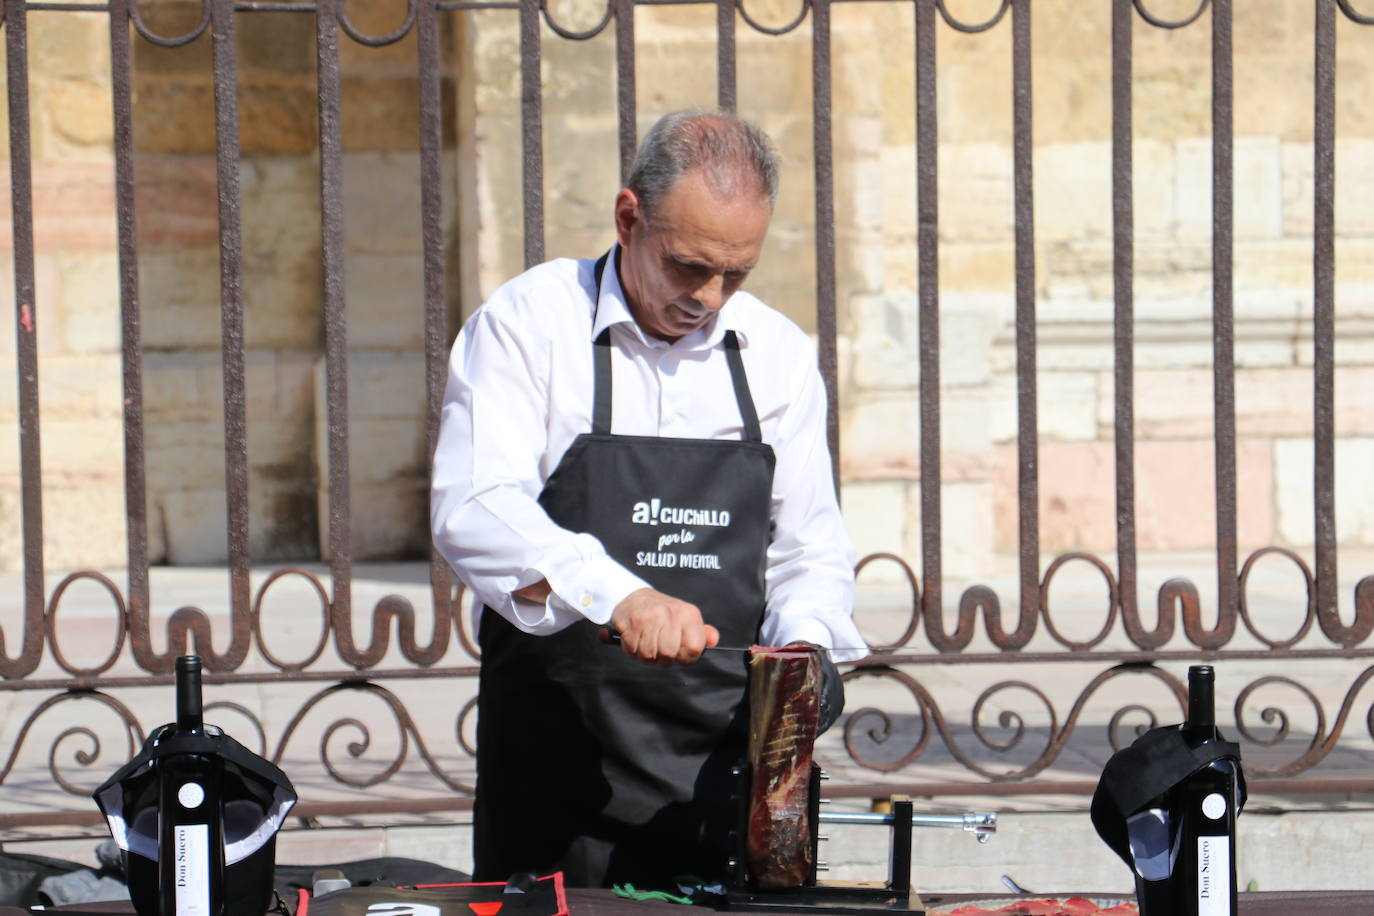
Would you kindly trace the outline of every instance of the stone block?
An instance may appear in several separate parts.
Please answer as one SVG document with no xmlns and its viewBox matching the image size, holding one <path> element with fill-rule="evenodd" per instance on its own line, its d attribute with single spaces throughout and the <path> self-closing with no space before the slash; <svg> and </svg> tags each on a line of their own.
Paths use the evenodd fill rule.
<svg viewBox="0 0 1374 916">
<path fill-rule="evenodd" d="M 1351 138 L 1338 140 L 1335 149 L 1335 231 L 1338 237 L 1374 237 L 1374 177 L 1370 175 L 1369 163 L 1374 160 L 1374 138 Z"/>
<path fill-rule="evenodd" d="M 4 486 L 0 486 L 0 572 L 17 572 L 23 569 L 22 503 L 18 474 L 5 470 L 0 472 L 0 481 L 4 481 Z M 0 468 L 17 467 L 17 458 L 10 455 L 12 451 L 17 453 L 17 445 L 11 446 L 0 445 Z M 17 442 L 17 425 L 8 421 L 0 421 L 0 431 L 8 442 Z"/>
<path fill-rule="evenodd" d="M 1012 154 L 1009 149 L 999 144 L 973 143 L 941 146 L 939 160 L 939 233 L 941 241 L 998 241 L 1011 239 L 1013 228 Z"/>
<path fill-rule="evenodd" d="M 166 562 L 171 565 L 224 564 L 228 559 L 227 512 L 225 491 L 221 488 L 171 490 L 162 494 L 160 508 L 166 547 Z M 256 560 L 313 559 L 316 554 L 315 539 L 314 493 L 305 491 L 263 486 L 249 487 L 249 553 Z"/>
<path fill-rule="evenodd" d="M 36 254 L 34 261 L 34 300 L 30 314 L 34 332 L 37 336 L 37 347 L 40 355 L 63 351 L 63 333 L 61 315 L 57 305 L 61 300 L 62 278 L 58 259 L 55 255 Z M 13 265 L 10 251 L 0 249 L 0 275 L 6 279 L 0 283 L 0 313 L 8 317 L 0 323 L 0 352 L 9 357 L 17 356 L 16 334 L 18 330 L 14 300 Z M 0 225 L 9 226 L 8 220 L 3 220 Z M 11 375 L 11 388 L 15 384 Z"/>
<path fill-rule="evenodd" d="M 118 257 L 113 253 L 92 253 L 83 256 L 58 258 L 59 270 L 61 274 L 60 311 L 62 349 L 74 353 L 119 353 L 122 347 Z"/>
<path fill-rule="evenodd" d="M 101 161 L 110 162 L 113 142 L 113 109 L 107 72 L 102 80 L 64 80 L 39 85 L 32 101 L 41 114 L 34 126 L 39 129 L 33 139 L 35 150 L 50 158 L 94 155 Z"/>
<path fill-rule="evenodd" d="M 859 389 L 896 390 L 915 388 L 919 382 L 919 324 L 916 300 L 911 297 L 867 295 L 855 297 L 850 303 L 850 310 L 856 330 L 851 351 L 850 373 L 854 383 Z"/>
<path fill-rule="evenodd" d="M 44 479 L 97 478 L 109 474 L 122 475 L 124 452 L 123 426 L 121 418 L 117 415 L 111 416 L 70 418 L 61 416 L 40 418 L 41 451 Z"/>
<path fill-rule="evenodd" d="M 1064 440 L 1090 440 L 1097 435 L 1098 374 L 1089 372 L 1038 371 L 1036 379 L 1036 427 L 1041 441 Z M 1016 440 L 1018 435 L 1018 382 L 1015 373 L 996 374 L 992 382 L 990 396 L 989 439 L 998 444 Z"/>
<path fill-rule="evenodd" d="M 80 569 L 119 567 L 127 563 L 125 507 L 122 474 L 47 482 L 43 491 L 44 564 L 52 572 Z"/>
<path fill-rule="evenodd" d="M 250 549 L 255 560 L 313 560 L 319 557 L 317 498 L 312 486 L 296 481 L 282 485 L 258 484 L 250 490 Z"/>
<path fill-rule="evenodd" d="M 1306 142 L 1285 142 L 1281 144 L 1282 194 L 1282 234 L 1287 237 L 1311 238 L 1314 213 L 1314 181 L 1313 146 L 1310 139 Z"/>
<path fill-rule="evenodd" d="M 986 387 L 972 388 L 953 388 L 942 391 L 940 408 L 941 412 L 940 446 L 944 465 L 942 475 L 946 481 L 953 479 L 980 479 L 986 477 L 989 469 L 989 448 L 991 444 L 991 424 L 992 418 L 991 393 Z M 929 444 L 922 443 L 923 450 Z"/>
<path fill-rule="evenodd" d="M 166 563 L 170 565 L 202 565 L 224 563 L 228 557 L 227 516 L 224 490 L 174 490 L 163 494 L 160 505 L 163 525 Z"/>
<path fill-rule="evenodd" d="M 1337 541 L 1343 546 L 1363 546 L 1374 544 L 1374 489 L 1369 486 L 1369 469 L 1374 466 L 1374 438 L 1366 437 L 1338 438 L 1335 444 L 1335 513 Z M 1310 439 L 1279 438 L 1274 442 L 1274 469 L 1278 534 L 1284 543 L 1295 545 L 1310 545 L 1314 543 L 1314 460 L 1313 445 Z"/>
<path fill-rule="evenodd" d="M 911 504 L 909 491 L 918 488 L 918 484 L 902 481 L 848 481 L 841 486 L 841 503 L 846 528 L 856 548 L 856 561 L 875 553 L 893 553 L 903 557 L 912 538 L 919 540 L 919 515 L 913 515 L 908 508 Z M 864 570 L 864 582 L 903 583 L 905 578 L 896 564 L 880 563 Z"/>
<path fill-rule="evenodd" d="M 1238 137 L 1234 142 L 1234 235 L 1237 240 L 1262 239 L 1276 239 L 1284 234 L 1283 219 L 1284 205 L 1283 155 L 1279 141 L 1276 137 Z"/>
<path fill-rule="evenodd" d="M 114 208 L 113 171 L 108 161 L 37 161 L 32 166 L 33 234 L 35 251 L 115 250 L 117 241 Z M 11 213 L 10 174 L 8 168 L 0 174 L 0 211 Z M 13 250 L 13 237 L 11 219 L 0 220 L 0 249 Z"/>
<path fill-rule="evenodd" d="M 939 258 L 940 288 L 950 295 L 978 291 L 987 292 L 996 291 L 1002 295 L 995 302 L 1010 315 L 1014 306 L 1015 284 L 1015 257 L 1013 243 L 1003 243 L 942 245 Z M 916 255 L 913 249 L 893 253 L 893 258 L 908 262 L 910 269 L 911 288 L 915 288 L 916 275 L 915 268 Z"/>
<path fill-rule="evenodd" d="M 341 88 L 343 96 L 341 132 L 344 148 L 353 151 L 412 151 L 418 147 L 420 131 L 420 108 L 418 79 L 413 70 L 401 74 L 369 75 L 344 73 Z M 453 110 L 455 88 L 450 78 L 442 78 L 441 83 L 441 111 Z M 442 144 L 450 147 L 455 144 L 452 119 L 444 118 Z M 310 130 L 312 138 L 315 130 L 315 99 L 313 91 L 307 93 L 310 100 Z"/>
<path fill-rule="evenodd" d="M 992 565 L 996 510 L 993 500 L 993 487 L 986 481 L 946 482 L 941 485 L 941 504 L 940 508 L 942 569 L 947 588 L 956 588 L 986 576 Z M 897 552 L 909 558 L 913 565 L 920 565 L 916 561 L 921 555 L 921 527 L 909 527 L 905 554 Z M 909 492 L 909 506 L 920 506 L 920 488 L 913 486 Z"/>
<path fill-rule="evenodd" d="M 183 156 L 145 155 L 138 158 L 135 188 L 135 201 L 140 254 L 145 257 L 153 251 L 216 248 L 219 243 L 217 199 L 218 191 L 217 166 L 213 156 Z"/>
<path fill-rule="evenodd" d="M 428 488 L 424 478 L 407 481 L 396 480 L 374 484 L 356 484 L 351 488 L 350 509 L 350 540 L 354 560 L 379 560 L 426 555 L 430 544 L 428 517 Z M 328 561 L 330 557 L 327 523 L 328 515 L 326 497 L 321 490 L 319 514 L 321 559 Z"/>
<path fill-rule="evenodd" d="M 39 401 L 42 421 L 60 418 L 72 421 L 122 419 L 122 360 L 116 355 L 52 355 L 42 358 L 39 364 Z M 13 415 L 13 383 L 0 386 L 7 390 L 5 408 L 7 415 Z M 13 378 L 13 363 L 9 364 L 8 378 Z"/>
<path fill-rule="evenodd" d="M 1111 149 L 1107 142 L 1049 144 L 1036 148 L 1034 156 L 1035 199 L 1042 204 L 1037 208 L 1036 221 L 1037 240 L 1042 243 L 1069 241 L 1111 239 L 1112 226 Z M 1044 206 L 1052 200 L 1055 206 Z"/>
<path fill-rule="evenodd" d="M 294 79 L 255 78 L 251 75 L 241 75 L 239 82 L 239 103 L 240 147 L 244 156 L 271 155 L 307 156 L 318 148 L 319 112 L 318 90 L 313 84 Z M 344 106 L 344 122 L 346 131 L 348 106 Z"/>
<path fill-rule="evenodd" d="M 221 345 L 220 288 L 218 249 L 198 249 L 180 252 L 154 251 L 140 253 L 140 300 L 143 340 L 146 350 L 175 349 L 218 351 Z"/>
<path fill-rule="evenodd" d="M 345 230 L 344 245 L 348 253 L 401 254 L 420 254 L 423 250 L 420 169 L 418 157 L 408 152 L 350 152 L 343 157 Z M 444 189 L 456 187 L 457 165 L 454 156 L 444 156 L 442 180 Z M 609 198 L 604 204 L 608 222 L 610 202 Z M 519 200 L 517 195 L 514 212 L 519 214 Z"/>
<path fill-rule="evenodd" d="M 135 153 L 153 155 L 162 154 L 214 156 L 216 146 L 214 93 L 208 67 L 193 76 L 171 78 L 152 74 L 134 80 L 133 141 Z M 202 39 L 195 44 L 209 44 Z"/>
<path fill-rule="evenodd" d="M 1233 200 L 1234 237 L 1238 240 L 1278 238 L 1282 233 L 1283 211 L 1283 160 L 1277 138 L 1269 137 L 1237 137 L 1233 145 Z M 1182 139 L 1176 143 L 1179 176 L 1177 192 L 1180 236 L 1210 240 L 1213 233 L 1213 145 L 1209 138 Z"/>
<path fill-rule="evenodd" d="M 1215 496 L 1211 440 L 1165 442 L 1137 441 L 1134 460 L 1136 545 L 1140 551 L 1205 549 L 1215 546 Z M 1107 551 L 1116 549 L 1115 445 L 1110 441 L 1079 443 L 1042 443 L 1039 458 L 1039 504 L 1041 548 L 1048 551 L 1078 550 Z M 1272 479 L 1263 471 L 1269 455 L 1267 441 L 1242 440 L 1237 447 L 1237 480 L 1246 484 L 1238 494 L 1238 539 L 1245 544 L 1265 544 L 1272 529 L 1271 499 Z M 998 446 L 998 545 L 1006 551 L 1016 545 L 1016 455 L 1014 446 Z"/>
<path fill-rule="evenodd" d="M 160 493 L 177 492 L 223 491 L 225 484 L 225 454 L 222 420 L 158 420 L 148 422 L 145 435 L 146 474 L 149 490 Z M 179 511 L 182 504 L 163 502 L 166 512 Z"/>
<path fill-rule="evenodd" d="M 1132 145 L 1132 189 L 1134 197 L 1134 232 L 1137 240 L 1153 242 L 1170 238 L 1176 233 L 1184 204 L 1179 199 L 1183 175 L 1176 158 L 1173 144 L 1144 138 L 1138 133 Z M 1210 192 L 1205 200 L 1210 203 Z"/>
<path fill-rule="evenodd" d="M 27 54 L 31 63 L 41 62 L 41 75 L 48 79 L 88 80 L 97 83 L 108 83 L 110 71 L 109 37 L 108 24 L 100 21 L 98 17 L 64 16 L 35 16 L 29 21 L 27 31 Z"/>
<path fill-rule="evenodd" d="M 240 77 L 259 75 L 290 75 L 313 78 L 316 68 L 316 28 L 311 16 L 287 15 L 283 16 L 247 16 L 236 19 L 237 42 Z M 363 4 L 349 6 L 349 13 L 355 13 Z M 348 43 L 348 39 L 341 33 L 339 44 Z"/>
<path fill-rule="evenodd" d="M 919 406 L 914 393 L 893 394 L 856 396 L 842 409 L 840 447 L 841 477 L 848 480 L 915 479 L 919 465 Z"/>
<path fill-rule="evenodd" d="M 1086 442 L 1046 442 L 1041 444 L 1038 461 L 1039 477 L 1039 525 L 1042 550 L 1054 552 L 1070 550 L 1106 551 L 1115 548 L 1114 450 L 1111 442 L 1090 441 Z M 995 448 L 998 470 L 994 490 L 997 502 L 993 514 L 999 550 L 1014 550 L 1017 544 L 1017 458 L 1015 445 L 1002 445 Z"/>
<path fill-rule="evenodd" d="M 212 43 L 208 32 L 190 43 L 176 48 L 166 48 L 141 40 L 133 43 L 134 69 L 135 78 L 143 74 L 202 74 L 210 72 L 212 65 Z M 153 34 L 166 38 L 185 37 L 196 29 L 204 14 L 204 6 L 197 0 L 155 0 L 155 2 L 140 2 L 139 9 L 145 25 Z"/>
<path fill-rule="evenodd" d="M 424 425 L 413 418 L 382 418 L 370 417 L 352 420 L 349 431 L 350 476 L 355 485 L 381 484 L 402 479 L 412 480 L 426 478 L 428 473 L 428 456 Z"/>
<path fill-rule="evenodd" d="M 346 257 L 346 286 L 348 335 L 351 345 L 370 349 L 423 352 L 425 324 L 423 259 L 417 251 L 407 254 L 351 254 Z"/>
</svg>

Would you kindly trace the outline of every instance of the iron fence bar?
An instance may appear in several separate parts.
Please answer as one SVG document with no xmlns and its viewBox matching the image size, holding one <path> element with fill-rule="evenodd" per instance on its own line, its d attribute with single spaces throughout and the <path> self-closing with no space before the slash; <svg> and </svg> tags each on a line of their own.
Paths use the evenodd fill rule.
<svg viewBox="0 0 1374 916">
<path fill-rule="evenodd" d="M 113 4 L 92 4 L 48 2 L 29 2 L 26 8 L 30 11 L 88 12 L 110 12 Z"/>
<path fill-rule="evenodd" d="M 420 157 L 421 221 L 423 253 L 427 455 L 432 459 L 436 449 L 446 377 L 449 332 L 446 304 L 441 156 L 443 123 L 437 8 L 433 3 L 418 4 L 417 31 L 420 102 Z M 451 629 L 447 622 L 454 612 L 452 570 L 432 542 L 429 549 L 431 594 L 435 625 L 431 649 L 425 653 L 425 663 L 431 664 L 439 659 L 447 648 Z"/>
<path fill-rule="evenodd" d="M 211 670 L 234 669 L 241 663 L 249 648 L 250 574 L 244 338 L 244 316 L 239 163 L 240 159 L 235 24 L 232 0 L 210 0 L 215 110 L 220 263 L 225 462 L 228 553 L 233 634 L 229 650 L 222 657 L 212 650 L 208 622 L 202 617 L 196 622 L 197 648 Z M 173 655 L 182 654 L 183 639 L 169 638 L 173 650 L 164 659 L 170 667 Z"/>
<path fill-rule="evenodd" d="M 962 617 L 954 635 L 945 631 L 942 613 L 940 402 L 938 251 L 938 163 L 936 27 L 936 0 L 915 0 L 916 147 L 919 344 L 919 405 L 922 572 L 923 580 L 920 596 L 923 617 L 930 642 L 942 652 L 960 649 L 972 637 L 972 625 L 966 626 Z"/>
<path fill-rule="evenodd" d="M 1091 795 L 1096 791 L 1098 779 L 1085 780 L 1043 780 L 1035 782 L 969 782 L 965 781 L 850 784 L 827 783 L 824 794 L 831 798 L 883 798 L 898 794 L 920 797 L 985 795 L 998 796 L 1069 795 Z M 1374 779 L 1360 778 L 1303 779 L 1255 777 L 1247 779 L 1250 794 L 1289 794 L 1366 792 L 1374 790 Z"/>
<path fill-rule="evenodd" d="M 636 121 L 637 101 L 636 97 L 634 0 L 611 0 L 614 12 L 617 86 L 619 176 L 620 186 L 625 187 L 628 183 L 637 142 L 637 128 Z"/>
<path fill-rule="evenodd" d="M 38 324 L 35 289 L 32 180 L 26 10 L 22 0 L 5 0 L 5 19 L 10 148 L 12 235 L 20 455 L 24 598 L 24 633 L 18 657 L 12 658 L 0 650 L 0 675 L 6 678 L 22 677 L 34 670 L 41 658 L 45 602 L 37 334 Z"/>
<path fill-rule="evenodd" d="M 1119 600 L 1125 626 L 1135 644 L 1150 648 L 1163 642 L 1158 633 L 1146 631 L 1140 621 L 1135 545 L 1133 442 L 1133 203 L 1132 172 L 1132 0 L 1112 0 L 1112 177 L 1114 324 L 1114 376 L 1117 537 Z M 1158 628 L 1163 629 L 1166 615 L 1161 613 Z M 1167 616 L 1172 629 L 1172 614 Z"/>
<path fill-rule="evenodd" d="M 901 654 L 879 651 L 861 661 L 841 664 L 842 671 L 878 668 L 897 668 L 959 665 L 963 666 L 1020 664 L 1097 665 L 1144 667 L 1157 664 L 1266 660 L 1283 661 L 1357 661 L 1374 659 L 1374 649 L 1251 649 L 1216 651 L 1195 650 L 1095 652 L 1010 652 Z M 203 677 L 206 685 L 327 682 L 352 683 L 465 678 L 476 678 L 480 667 L 470 666 L 310 670 L 208 673 Z M 175 679 L 168 674 L 144 674 L 140 675 L 87 676 L 35 679 L 0 679 L 0 692 L 104 690 L 169 686 Z"/>
<path fill-rule="evenodd" d="M 154 657 L 146 650 L 150 640 L 150 608 L 146 466 L 143 384 L 143 364 L 133 141 L 132 92 L 132 57 L 129 13 L 131 0 L 112 0 L 110 21 L 116 205 L 117 214 L 122 361 L 127 578 L 127 623 L 135 656 L 144 664 Z"/>
<path fill-rule="evenodd" d="M 321 219 L 321 245 L 325 347 L 325 371 L 329 515 L 327 533 L 332 583 L 330 593 L 330 619 L 340 656 L 352 664 L 375 664 L 381 655 L 374 644 L 361 651 L 354 640 L 351 599 L 352 568 L 349 431 L 348 346 L 345 277 L 346 264 L 343 247 L 344 219 L 341 119 L 341 74 L 339 48 L 339 0 L 320 0 L 316 21 Z"/>
<path fill-rule="evenodd" d="M 238 0 L 235 5 L 235 11 L 240 12 L 277 12 L 300 13 L 315 13 L 318 9 L 316 3 L 266 2 L 244 2 L 244 0 Z"/>
<path fill-rule="evenodd" d="M 1016 0 L 1012 8 L 1013 74 L 1013 147 L 1014 163 L 1016 342 L 1017 367 L 1019 560 L 1020 580 L 1020 618 L 1016 631 L 997 643 L 1008 648 L 1024 646 L 1034 634 L 1040 605 L 1040 559 L 1038 505 L 1038 429 L 1034 227 L 1032 121 L 1031 7 L 1029 0 Z"/>
<path fill-rule="evenodd" d="M 524 212 L 524 256 L 526 269 L 544 261 L 542 121 L 542 98 L 540 64 L 540 32 L 541 0 L 521 0 L 520 17 L 522 151 Z"/>
<path fill-rule="evenodd" d="M 1232 0 L 1212 0 L 1212 71 L 1213 317 L 1214 455 L 1216 499 L 1216 536 L 1218 599 L 1216 627 L 1209 633 L 1189 634 L 1195 643 L 1213 648 L 1227 644 L 1234 634 L 1239 607 L 1237 528 L 1236 437 L 1233 272 L 1233 225 L 1234 221 Z"/>
<path fill-rule="evenodd" d="M 840 464 L 838 368 L 834 218 L 833 139 L 831 117 L 831 33 L 830 0 L 811 0 L 812 20 L 814 191 L 818 357 L 819 369 L 825 385 L 827 404 L 826 429 L 832 464 L 832 482 L 838 498 L 840 491 Z"/>
<path fill-rule="evenodd" d="M 1314 233 L 1313 245 L 1314 305 L 1313 325 L 1314 395 L 1314 509 L 1315 579 L 1318 622 L 1324 634 L 1338 640 L 1342 631 L 1338 610 L 1335 505 L 1334 414 L 1334 196 L 1335 169 L 1334 154 L 1335 119 L 1335 9 L 1332 0 L 1317 0 L 1315 7 L 1314 96 Z"/>
<path fill-rule="evenodd" d="M 722 111 L 734 112 L 736 108 L 737 75 L 736 70 L 736 25 L 735 0 L 716 0 L 717 18 L 717 86 L 718 106 Z"/>
</svg>

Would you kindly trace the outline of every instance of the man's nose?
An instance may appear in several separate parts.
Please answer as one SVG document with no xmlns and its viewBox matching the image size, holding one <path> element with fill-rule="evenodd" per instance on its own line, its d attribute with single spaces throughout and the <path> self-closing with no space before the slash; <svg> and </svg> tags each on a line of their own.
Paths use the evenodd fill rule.
<svg viewBox="0 0 1374 916">
<path fill-rule="evenodd" d="M 713 312 L 717 311 L 723 306 L 725 299 L 724 278 L 723 274 L 714 274 L 693 292 L 693 298 L 701 307 Z"/>
</svg>

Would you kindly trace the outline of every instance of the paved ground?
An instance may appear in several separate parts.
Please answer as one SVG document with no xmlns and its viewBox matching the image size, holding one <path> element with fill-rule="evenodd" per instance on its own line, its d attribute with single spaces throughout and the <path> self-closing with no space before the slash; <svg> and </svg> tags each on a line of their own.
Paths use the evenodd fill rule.
<svg viewBox="0 0 1374 916">
<path fill-rule="evenodd" d="M 401 805 L 400 813 L 293 821 L 280 843 L 280 861 L 333 862 L 384 854 L 417 857 L 465 868 L 471 860 L 465 813 L 423 813 L 417 800 L 452 795 L 435 774 L 460 787 L 472 784 L 472 720 L 457 716 L 476 688 L 472 678 L 378 680 L 378 690 L 330 691 L 332 680 L 208 686 L 207 703 L 232 703 L 252 716 L 222 706 L 210 717 L 248 744 L 279 755 L 306 802 L 384 798 Z M 1111 751 L 1109 722 L 1124 708 L 1118 741 L 1153 710 L 1161 722 L 1178 720 L 1177 705 L 1158 676 L 1126 673 L 1086 690 L 1128 644 L 1115 634 L 1102 644 L 1103 657 L 1087 661 L 904 665 L 919 692 L 889 678 L 868 677 L 849 685 L 849 731 L 862 767 L 843 747 L 843 726 L 824 737 L 817 753 L 837 782 L 984 780 L 955 759 L 956 754 L 993 775 L 1024 769 L 1040 757 L 1051 736 L 1074 724 L 1068 745 L 1039 775 L 1044 780 L 1095 780 Z M 86 792 L 128 757 L 130 737 L 114 700 L 145 730 L 170 717 L 170 690 L 136 684 L 142 677 L 126 646 L 106 678 L 129 677 L 132 685 L 78 697 L 57 690 L 0 690 L 0 749 L 9 748 L 0 787 L 0 812 L 94 810 L 77 793 Z M 998 810 L 1002 829 L 984 846 L 953 830 L 918 830 L 915 881 L 930 890 L 998 891 L 1003 872 L 1030 888 L 1127 889 L 1129 876 L 1091 831 L 1083 795 L 1047 793 L 1001 797 L 983 794 L 921 800 L 925 811 Z M 1370 660 L 1289 660 L 1259 654 L 1219 664 L 1218 717 L 1233 732 L 1235 696 L 1260 681 L 1243 713 L 1254 739 L 1243 743 L 1247 768 L 1273 770 L 1293 761 L 1340 725 L 1340 743 L 1302 778 L 1374 778 L 1370 691 L 1353 690 Z M 1374 876 L 1363 864 L 1374 849 L 1374 808 L 1368 795 L 1279 791 L 1256 796 L 1242 823 L 1242 873 L 1265 889 L 1374 886 Z M 96 665 L 113 646 L 117 615 L 105 590 L 87 581 L 69 588 L 53 620 L 58 646 L 70 665 Z M 283 661 L 302 661 L 321 637 L 319 600 L 304 579 L 284 579 L 273 587 L 262 607 L 263 643 Z M 165 619 L 169 610 L 191 604 L 212 611 L 215 649 L 228 647 L 227 576 L 223 570 L 178 568 L 153 571 L 154 649 L 165 652 Z M 1303 579 L 1286 560 L 1271 558 L 1256 566 L 1247 603 L 1256 627 L 1273 638 L 1295 633 L 1307 601 Z M 1051 618 L 1067 639 L 1086 639 L 1106 621 L 1106 591 L 1099 574 L 1084 565 L 1055 580 Z M 386 594 L 401 595 L 423 610 L 431 601 L 423 566 L 359 567 L 353 586 L 355 638 L 368 643 L 372 608 Z M 858 618 L 872 642 L 892 642 L 906 629 L 912 598 L 903 582 L 872 567 L 861 584 Z M 886 870 L 887 836 L 883 827 L 834 827 L 828 854 L 834 878 L 875 878 Z M 1159 582 L 1181 573 L 1195 581 L 1207 609 L 1216 583 L 1207 556 L 1142 557 L 1141 605 L 1153 609 Z M 4 847 L 89 860 L 98 830 L 21 828 L 4 835 Z M 21 641 L 20 580 L 0 577 L 5 654 L 16 655 Z M 1374 556 L 1342 555 L 1340 601 L 1349 620 L 1356 580 L 1374 569 Z M 923 689 L 930 741 L 914 762 L 887 775 L 873 768 L 901 760 L 918 746 L 922 732 Z M 27 683 L 66 676 L 50 650 Z M 1015 602 L 1016 583 L 1007 574 L 988 581 L 1004 601 Z M 381 669 L 408 669 L 393 639 Z M 1025 653 L 1059 648 L 1043 627 Z M 473 661 L 455 644 L 440 664 L 465 667 Z M 329 650 L 310 670 L 348 671 Z M 275 671 L 255 648 L 242 671 Z M 1331 648 L 1321 633 L 1307 634 L 1301 647 Z M 1182 679 L 1187 661 L 1168 661 L 1159 668 Z M 1260 648 L 1260 642 L 1242 631 L 1231 648 Z M 910 646 L 932 658 L 926 635 L 918 631 Z M 971 652 L 990 649 L 980 620 Z M 983 741 L 971 725 L 983 694 Z M 946 585 L 945 605 L 956 607 L 961 587 Z M 844 800 L 836 808 L 863 808 L 867 802 Z M 1179 635 L 1167 649 L 1188 647 Z"/>
</svg>

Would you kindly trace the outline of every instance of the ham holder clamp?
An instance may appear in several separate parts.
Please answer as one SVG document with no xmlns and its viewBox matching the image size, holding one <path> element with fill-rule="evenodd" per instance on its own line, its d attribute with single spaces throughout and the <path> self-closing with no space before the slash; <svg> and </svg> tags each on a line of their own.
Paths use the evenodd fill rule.
<svg viewBox="0 0 1374 916">
<path fill-rule="evenodd" d="M 817 730 L 820 662 L 816 649 L 766 649 L 755 647 L 750 654 L 750 729 L 748 761 L 734 768 L 738 817 L 723 909 L 741 911 L 803 912 L 865 914 L 881 912 L 925 916 L 922 903 L 911 887 L 912 827 L 958 827 L 972 833 L 981 844 L 996 830 L 996 814 L 916 815 L 909 797 L 893 796 L 890 814 L 821 812 L 821 782 L 826 778 L 812 757 Z M 826 869 L 818 858 L 822 824 L 866 824 L 890 828 L 890 873 L 885 881 L 817 881 L 817 873 Z"/>
</svg>

